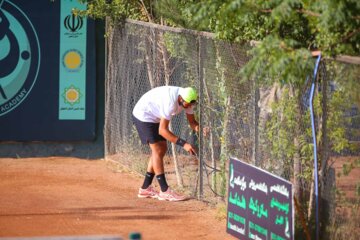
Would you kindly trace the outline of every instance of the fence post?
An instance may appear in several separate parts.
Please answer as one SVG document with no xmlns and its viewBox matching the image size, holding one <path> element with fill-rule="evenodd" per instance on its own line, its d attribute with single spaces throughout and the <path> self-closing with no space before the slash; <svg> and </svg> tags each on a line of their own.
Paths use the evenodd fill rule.
<svg viewBox="0 0 360 240">
<path fill-rule="evenodd" d="M 311 117 L 313 140 L 314 150 L 313 148 L 314 154 L 314 176 L 315 196 L 315 205 L 316 225 L 316 240 L 320 239 L 319 238 L 319 219 L 318 198 L 318 170 L 317 155 L 317 151 L 316 132 L 314 119 L 313 106 L 313 99 L 315 87 L 315 84 L 319 63 L 321 59 L 321 55 L 319 55 L 316 64 L 314 71 L 313 79 L 311 89 L 309 102 Z"/>
<path fill-rule="evenodd" d="M 260 166 L 259 153 L 259 108 L 257 104 L 259 100 L 259 88 L 257 83 L 257 79 L 254 79 L 253 82 L 253 126 L 253 132 L 252 157 L 252 161 L 255 166 Z"/>
<path fill-rule="evenodd" d="M 198 36 L 198 66 L 198 74 L 199 78 L 198 85 L 199 83 L 198 97 L 199 117 L 199 169 L 199 198 L 202 199 L 203 197 L 203 164 L 203 152 L 202 154 L 203 148 L 203 141 L 202 130 L 203 124 L 202 119 L 203 95 L 202 97 L 203 85 L 203 66 L 202 53 L 201 36 Z"/>
</svg>

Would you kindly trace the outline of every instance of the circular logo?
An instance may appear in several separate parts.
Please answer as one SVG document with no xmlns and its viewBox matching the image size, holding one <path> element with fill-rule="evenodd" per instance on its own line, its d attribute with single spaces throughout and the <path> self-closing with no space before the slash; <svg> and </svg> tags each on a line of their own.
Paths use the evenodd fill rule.
<svg viewBox="0 0 360 240">
<path fill-rule="evenodd" d="M 74 103 L 79 100 L 79 92 L 75 89 L 69 89 L 66 93 L 66 98 L 69 102 Z"/>
<path fill-rule="evenodd" d="M 7 1 L 0 1 L 0 70 L 0 116 L 7 114 L 17 107 L 29 94 L 37 78 L 40 64 L 40 50 L 38 38 L 32 24 L 24 12 L 11 2 Z"/>
<path fill-rule="evenodd" d="M 72 85 L 64 89 L 64 91 L 62 95 L 66 104 L 70 104 L 72 107 L 75 104 L 80 103 L 80 99 L 82 96 L 82 95 L 79 88 L 76 87 Z"/>
<path fill-rule="evenodd" d="M 72 72 L 78 71 L 82 66 L 83 62 L 83 57 L 80 51 L 79 51 L 75 49 L 71 49 L 71 50 L 66 51 L 63 56 L 63 66 Z"/>
</svg>

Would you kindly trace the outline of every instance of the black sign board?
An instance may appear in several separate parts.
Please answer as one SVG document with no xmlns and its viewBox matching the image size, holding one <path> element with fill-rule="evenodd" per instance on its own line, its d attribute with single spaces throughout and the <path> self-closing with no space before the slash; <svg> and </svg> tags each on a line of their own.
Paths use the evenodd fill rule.
<svg viewBox="0 0 360 240">
<path fill-rule="evenodd" d="M 250 239 L 259 240 L 281 240 L 294 239 L 294 220 L 293 201 L 292 184 L 285 180 L 261 169 L 248 164 L 234 158 L 230 158 L 227 219 L 227 232 L 237 238 L 244 240 Z"/>
</svg>

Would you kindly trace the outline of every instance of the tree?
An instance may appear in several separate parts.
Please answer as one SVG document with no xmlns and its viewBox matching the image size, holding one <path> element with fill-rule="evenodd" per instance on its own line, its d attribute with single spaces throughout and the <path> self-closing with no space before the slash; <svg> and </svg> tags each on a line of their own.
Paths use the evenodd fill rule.
<svg viewBox="0 0 360 240">
<path fill-rule="evenodd" d="M 180 0 L 158 0 L 157 4 L 159 12 L 179 25 L 189 28 L 214 32 L 218 38 L 234 42 L 240 42 L 261 41 L 251 52 L 252 59 L 243 70 L 245 77 L 261 73 L 270 75 L 272 79 L 277 79 L 287 82 L 303 82 L 308 72 L 312 67 L 308 60 L 312 58 L 310 51 L 321 50 L 323 55 L 327 57 L 343 54 L 352 55 L 358 54 L 360 49 L 360 3 L 356 0 L 341 0 L 337 1 L 327 0 L 321 1 L 281 0 L 211 0 L 189 1 L 185 4 Z"/>
<path fill-rule="evenodd" d="M 265 73 L 287 82 L 303 82 L 305 77 L 313 66 L 308 61 L 312 57 L 309 51 L 320 50 L 325 57 L 332 57 L 343 54 L 356 55 L 360 52 L 360 2 L 356 0 L 340 0 L 336 1 L 330 0 L 317 1 L 295 0 L 208 0 L 139 0 L 135 1 L 127 0 L 88 0 L 87 10 L 78 12 L 94 18 L 104 18 L 108 16 L 114 21 L 119 21 L 128 18 L 145 21 L 149 21 L 148 14 L 152 16 L 152 21 L 159 24 L 162 18 L 165 25 L 167 25 L 212 32 L 220 39 L 241 43 L 253 41 L 259 41 L 258 45 L 251 51 L 252 59 L 243 71 L 246 77 L 259 72 Z M 259 63 L 265 63 L 260 69 Z"/>
</svg>

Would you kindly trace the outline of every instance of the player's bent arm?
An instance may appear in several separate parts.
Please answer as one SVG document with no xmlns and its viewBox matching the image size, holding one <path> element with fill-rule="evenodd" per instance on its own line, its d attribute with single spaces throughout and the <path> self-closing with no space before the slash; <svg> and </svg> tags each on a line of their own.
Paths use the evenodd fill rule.
<svg viewBox="0 0 360 240">
<path fill-rule="evenodd" d="M 188 152 L 192 154 L 195 154 L 195 150 L 192 145 L 188 143 L 182 139 L 173 134 L 169 129 L 169 125 L 170 121 L 164 118 L 161 118 L 160 123 L 159 130 L 159 134 L 165 138 L 167 140 L 173 143 L 177 144 L 181 146 Z"/>
<path fill-rule="evenodd" d="M 195 119 L 195 118 L 194 114 L 186 114 L 188 122 L 189 122 L 190 126 L 194 131 L 199 132 L 199 124 Z"/>
<path fill-rule="evenodd" d="M 178 138 L 178 137 L 173 134 L 169 129 L 169 125 L 170 121 L 164 118 L 161 118 L 160 123 L 159 130 L 159 134 L 167 140 L 173 143 L 177 143 L 176 142 Z"/>
</svg>

